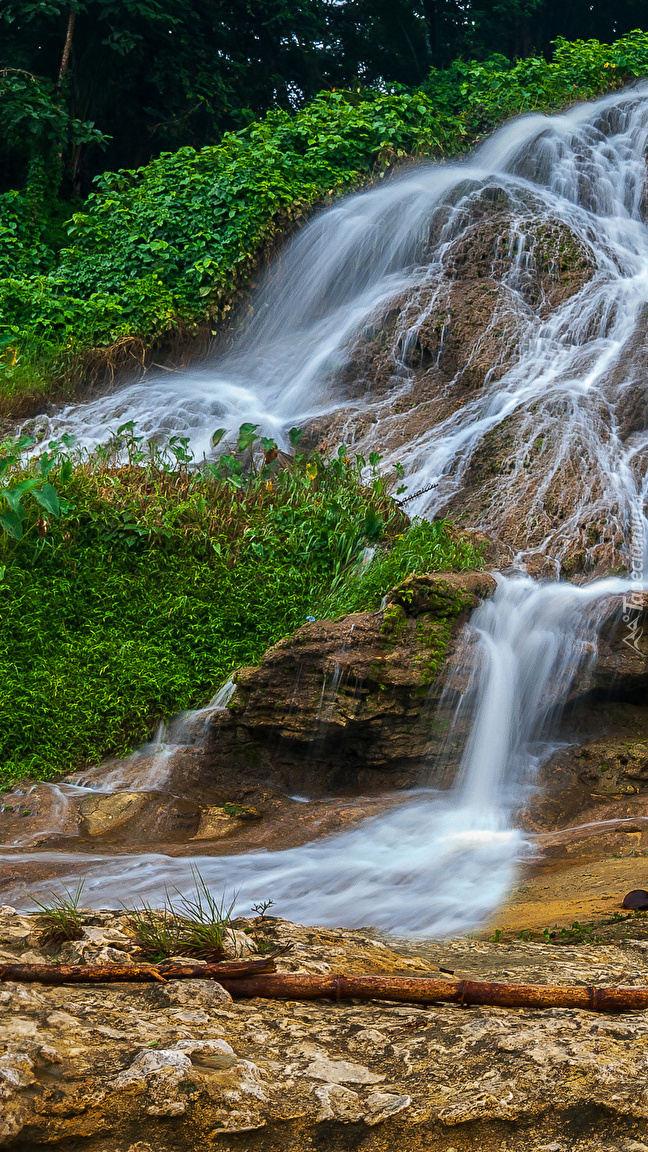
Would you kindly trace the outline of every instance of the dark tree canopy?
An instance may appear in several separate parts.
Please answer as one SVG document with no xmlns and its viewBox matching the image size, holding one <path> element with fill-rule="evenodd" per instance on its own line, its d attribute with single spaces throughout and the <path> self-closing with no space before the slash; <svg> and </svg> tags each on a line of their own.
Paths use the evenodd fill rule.
<svg viewBox="0 0 648 1152">
<path fill-rule="evenodd" d="M 33 182 L 37 156 L 53 172 L 63 172 L 66 193 L 86 191 L 95 172 L 103 168 L 133 167 L 146 162 L 151 156 L 189 144 L 199 147 L 217 139 L 225 129 L 238 129 L 271 107 L 295 109 L 323 88 L 385 88 L 395 84 L 414 86 L 423 82 L 431 67 L 442 68 L 458 57 L 482 59 L 497 52 L 511 59 L 536 52 L 550 55 L 554 37 L 613 40 L 641 24 L 646 0 L 0 0 L 0 147 L 5 156 L 3 188 Z"/>
</svg>

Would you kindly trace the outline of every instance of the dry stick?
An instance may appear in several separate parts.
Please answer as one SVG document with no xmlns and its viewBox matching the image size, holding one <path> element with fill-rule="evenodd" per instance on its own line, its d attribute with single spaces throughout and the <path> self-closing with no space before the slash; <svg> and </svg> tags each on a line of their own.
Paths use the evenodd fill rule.
<svg viewBox="0 0 648 1152">
<path fill-rule="evenodd" d="M 577 1008 L 603 1012 L 637 1011 L 648 1008 L 648 988 L 604 988 L 492 983 L 467 980 L 440 980 L 418 977 L 315 975 L 304 973 L 276 973 L 273 957 L 208 964 L 169 964 L 158 966 L 19 964 L 0 964 L 0 979 L 48 984 L 134 982 L 195 978 L 218 980 L 235 998 L 300 999 L 350 999 L 395 1001 L 424 1004 L 448 1002 L 464 1005 L 487 1005 L 524 1008 Z"/>
<path fill-rule="evenodd" d="M 208 964 L 166 964 L 158 966 L 146 965 L 70 965 L 48 964 L 0 964 L 0 981 L 33 982 L 48 984 L 134 982 L 167 982 L 171 980 L 196 978 L 220 980 L 226 978 L 231 981 L 247 976 L 274 972 L 276 967 L 272 956 L 251 960 L 239 960 Z"/>
<path fill-rule="evenodd" d="M 386 1000 L 426 1004 L 444 1001 L 464 1005 L 487 1005 L 524 1008 L 540 1008 L 557 1007 L 585 1009 L 602 1012 L 623 1012 L 648 1008 L 648 988 L 604 988 L 492 983 L 466 980 L 439 980 L 416 977 L 311 975 L 299 973 L 277 974 L 230 981 L 224 977 L 221 982 L 234 998 L 307 999 L 341 999 Z"/>
</svg>

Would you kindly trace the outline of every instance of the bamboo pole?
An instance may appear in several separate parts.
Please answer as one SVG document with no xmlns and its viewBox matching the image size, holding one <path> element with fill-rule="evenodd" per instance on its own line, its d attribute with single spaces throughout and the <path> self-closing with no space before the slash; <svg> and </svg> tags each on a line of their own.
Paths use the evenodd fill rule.
<svg viewBox="0 0 648 1152">
<path fill-rule="evenodd" d="M 448 1002 L 463 1005 L 485 1005 L 522 1008 L 543 1008 L 556 1007 L 577 1008 L 600 1012 L 622 1012 L 648 1009 L 648 988 L 621 987 L 614 988 L 572 987 L 481 982 L 466 980 L 441 980 L 417 977 L 316 975 L 300 973 L 277 973 L 230 981 L 224 977 L 221 982 L 234 998 L 309 999 L 343 999 L 382 1000 L 425 1004 Z"/>
<path fill-rule="evenodd" d="M 275 972 L 276 965 L 272 956 L 249 960 L 238 960 L 204 964 L 120 965 L 0 964 L 0 981 L 31 982 L 47 984 L 135 982 L 166 982 L 173 980 L 192 978 L 235 981 L 239 978 Z"/>
</svg>

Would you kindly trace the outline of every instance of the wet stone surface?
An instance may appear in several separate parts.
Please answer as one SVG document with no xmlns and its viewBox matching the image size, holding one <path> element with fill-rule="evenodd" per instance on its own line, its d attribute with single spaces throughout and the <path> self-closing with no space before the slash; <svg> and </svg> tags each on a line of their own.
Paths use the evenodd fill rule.
<svg viewBox="0 0 648 1152">
<path fill-rule="evenodd" d="M 526 1010 L 348 1002 L 233 1001 L 216 983 L 199 979 L 162 985 L 45 986 L 10 983 L 0 984 L 0 1147 L 25 1150 L 47 1145 L 71 1152 L 172 1152 L 194 1148 L 284 1150 L 309 1148 L 465 1152 L 469 1149 L 550 1152 L 642 1152 L 648 1145 L 648 1016 L 644 1012 L 608 1018 L 576 1010 Z M 639 947 L 554 948 L 520 941 L 506 945 L 471 939 L 415 944 L 378 937 L 371 932 L 300 928 L 285 921 L 271 919 L 264 930 L 251 921 L 244 926 L 274 942 L 293 943 L 293 952 L 279 959 L 279 968 L 315 972 L 377 972 L 439 975 L 438 964 L 473 978 L 576 984 L 647 984 L 646 953 Z M 130 959 L 137 958 L 124 916 L 95 913 L 86 931 L 85 958 L 94 962 L 114 944 Z M 0 960 L 39 958 L 37 919 L 4 911 L 0 917 Z"/>
</svg>

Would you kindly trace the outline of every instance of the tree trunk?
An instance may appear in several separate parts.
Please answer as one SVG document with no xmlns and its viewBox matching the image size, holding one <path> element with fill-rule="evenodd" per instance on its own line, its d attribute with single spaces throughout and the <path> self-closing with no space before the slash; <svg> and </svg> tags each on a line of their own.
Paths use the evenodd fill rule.
<svg viewBox="0 0 648 1152">
<path fill-rule="evenodd" d="M 423 0 L 423 10 L 428 32 L 428 46 L 430 59 L 433 65 L 437 66 L 438 62 L 439 42 L 437 0 Z"/>
<path fill-rule="evenodd" d="M 230 981 L 226 978 L 220 981 L 234 998 L 309 999 L 346 999 L 381 1000 L 428 1004 L 440 1002 L 448 1002 L 463 1005 L 487 1005 L 524 1008 L 567 1007 L 603 1012 L 622 1012 L 648 1009 L 648 988 L 604 988 L 490 983 L 465 980 L 441 980 L 417 977 L 315 975 L 295 973 L 277 974 Z"/>
<path fill-rule="evenodd" d="M 67 29 L 65 42 L 59 72 L 57 86 L 60 88 L 65 77 L 69 69 L 72 46 L 76 16 L 76 11 L 71 3 L 69 10 Z"/>
<path fill-rule="evenodd" d="M 52 984 L 81 983 L 147 982 L 194 978 L 217 980 L 234 998 L 299 999 L 348 999 L 393 1001 L 423 1004 L 446 1002 L 462 1005 L 486 1005 L 521 1008 L 575 1008 L 601 1012 L 623 1012 L 645 1010 L 648 1006 L 648 987 L 604 988 L 492 983 L 466 980 L 443 980 L 421 977 L 314 975 L 306 973 L 276 973 L 273 957 L 199 965 L 195 964 L 70 966 L 53 964 L 0 964 L 0 981 L 6 980 Z"/>
</svg>

